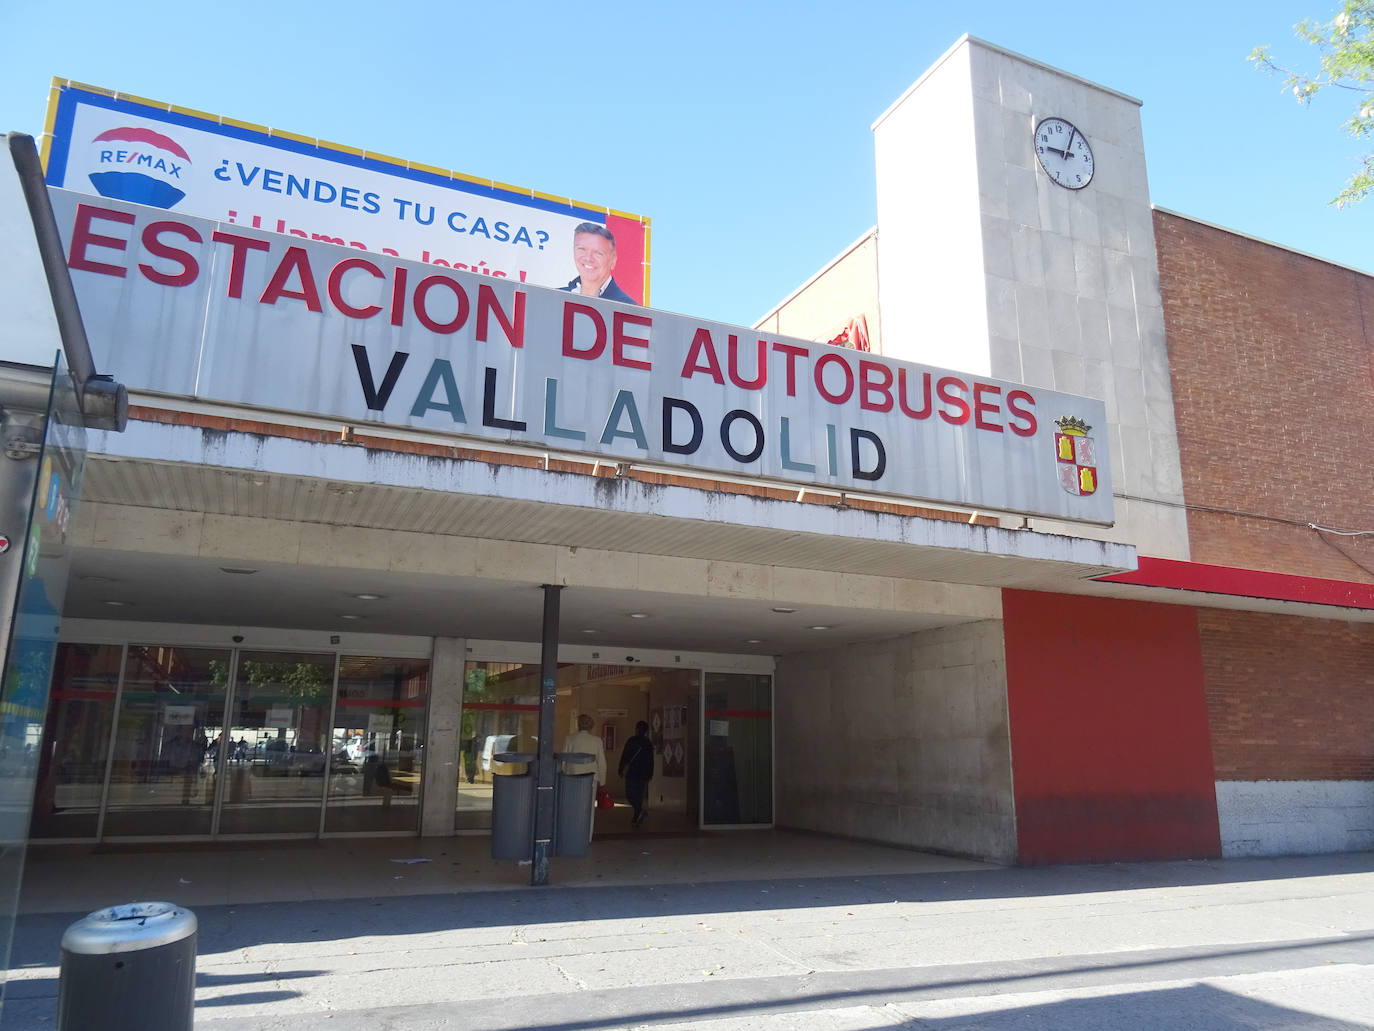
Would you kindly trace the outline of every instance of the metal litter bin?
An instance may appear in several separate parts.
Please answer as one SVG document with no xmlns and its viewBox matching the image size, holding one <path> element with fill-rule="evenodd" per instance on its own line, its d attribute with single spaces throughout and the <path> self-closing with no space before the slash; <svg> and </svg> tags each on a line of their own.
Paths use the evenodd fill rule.
<svg viewBox="0 0 1374 1031">
<path fill-rule="evenodd" d="M 566 774 L 562 772 L 562 763 L 583 764 L 594 762 L 595 756 L 590 753 L 556 753 L 554 757 L 559 763 L 555 786 L 555 806 L 556 810 L 553 846 L 553 855 L 561 857 L 582 857 L 588 853 L 592 826 L 595 780 L 595 773 Z"/>
<path fill-rule="evenodd" d="M 499 774 L 493 777 L 491 855 L 493 859 L 528 860 L 532 857 L 535 777 L 531 768 L 526 773 L 509 775 Z M 531 753 L 502 752 L 492 756 L 497 762 L 533 764 L 538 757 Z"/>
<path fill-rule="evenodd" d="M 86 1031 L 97 1027 L 105 1031 L 192 1031 L 198 922 L 193 912 L 167 902 L 145 902 L 115 906 L 92 913 L 68 927 L 61 940 L 58 1021 L 58 1031 Z"/>
</svg>

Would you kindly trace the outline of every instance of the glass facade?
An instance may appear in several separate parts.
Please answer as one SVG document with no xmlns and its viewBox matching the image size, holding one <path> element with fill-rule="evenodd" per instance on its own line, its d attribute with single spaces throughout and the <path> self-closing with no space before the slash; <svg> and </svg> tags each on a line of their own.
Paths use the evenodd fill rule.
<svg viewBox="0 0 1374 1031">
<path fill-rule="evenodd" d="M 73 841 L 180 838 L 314 837 L 323 834 L 418 833 L 432 680 L 427 658 L 134 643 L 125 645 L 63 642 L 57 650 L 31 826 L 33 839 Z M 605 785 L 616 805 L 595 812 L 596 833 L 630 832 L 631 810 L 619 761 L 642 721 L 654 748 L 654 774 L 644 798 L 649 826 L 658 831 L 772 824 L 772 676 L 673 667 L 563 662 L 557 667 L 554 751 L 564 751 L 581 718 L 589 716 L 605 757 Z M 538 752 L 540 665 L 528 661 L 467 661 L 457 745 L 455 830 L 489 830 L 494 779 L 526 773 L 526 764 L 496 758 L 507 752 Z"/>
<path fill-rule="evenodd" d="M 429 661 L 375 656 L 166 646 L 65 643 L 58 646 L 31 831 L 33 839 L 75 840 L 178 837 L 313 836 L 322 833 L 417 832 L 429 695 Z"/>
</svg>

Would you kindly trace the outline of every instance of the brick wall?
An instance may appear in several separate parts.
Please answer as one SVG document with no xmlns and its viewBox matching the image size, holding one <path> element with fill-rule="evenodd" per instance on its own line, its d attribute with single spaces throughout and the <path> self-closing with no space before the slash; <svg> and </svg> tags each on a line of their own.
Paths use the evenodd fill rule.
<svg viewBox="0 0 1374 1031">
<path fill-rule="evenodd" d="M 1354 538 L 1316 532 L 1307 523 L 1366 531 L 1374 526 L 1374 277 L 1156 210 L 1154 222 L 1193 561 L 1374 583 L 1374 535 Z"/>
<path fill-rule="evenodd" d="M 1214 763 L 1217 780 L 1374 780 L 1374 624 L 1319 620 L 1259 613 L 1199 608 L 1198 613 Z"/>
</svg>

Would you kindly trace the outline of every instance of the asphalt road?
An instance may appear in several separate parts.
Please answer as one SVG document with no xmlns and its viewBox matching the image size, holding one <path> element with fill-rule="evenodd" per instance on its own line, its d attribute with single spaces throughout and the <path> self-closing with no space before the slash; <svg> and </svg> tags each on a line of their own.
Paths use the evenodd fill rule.
<svg viewBox="0 0 1374 1031">
<path fill-rule="evenodd" d="M 199 907 L 196 1026 L 213 1031 L 296 1029 L 456 1029 L 570 1031 L 611 1028 L 731 1031 L 918 1029 L 1109 1031 L 1374 1028 L 1374 853 L 1308 858 L 1083 866 L 775 879 L 741 879 L 720 883 L 523 888 L 473 893 Z M 81 913 L 49 913 L 19 918 L 0 1028 L 56 1027 L 59 936 Z"/>
</svg>

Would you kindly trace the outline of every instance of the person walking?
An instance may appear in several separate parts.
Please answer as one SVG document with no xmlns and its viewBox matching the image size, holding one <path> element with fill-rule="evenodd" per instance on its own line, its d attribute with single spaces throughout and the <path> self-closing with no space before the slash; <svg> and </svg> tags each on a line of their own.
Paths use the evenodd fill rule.
<svg viewBox="0 0 1374 1031">
<path fill-rule="evenodd" d="M 577 719 L 578 730 L 568 735 L 563 742 L 562 752 L 589 754 L 593 757 L 590 762 L 582 763 L 564 762 L 562 773 L 567 774 L 594 774 L 594 783 L 591 798 L 591 815 L 589 825 L 589 842 L 593 825 L 598 795 L 607 778 L 607 765 L 602 739 L 593 733 L 594 721 L 593 716 L 583 713 Z"/>
<path fill-rule="evenodd" d="M 618 771 L 625 778 L 627 799 L 633 808 L 632 825 L 641 825 L 647 815 L 645 806 L 648 787 L 654 773 L 654 746 L 648 735 L 649 725 L 644 721 L 638 721 L 635 728 L 635 735 L 626 742 L 619 761 Z"/>
</svg>

